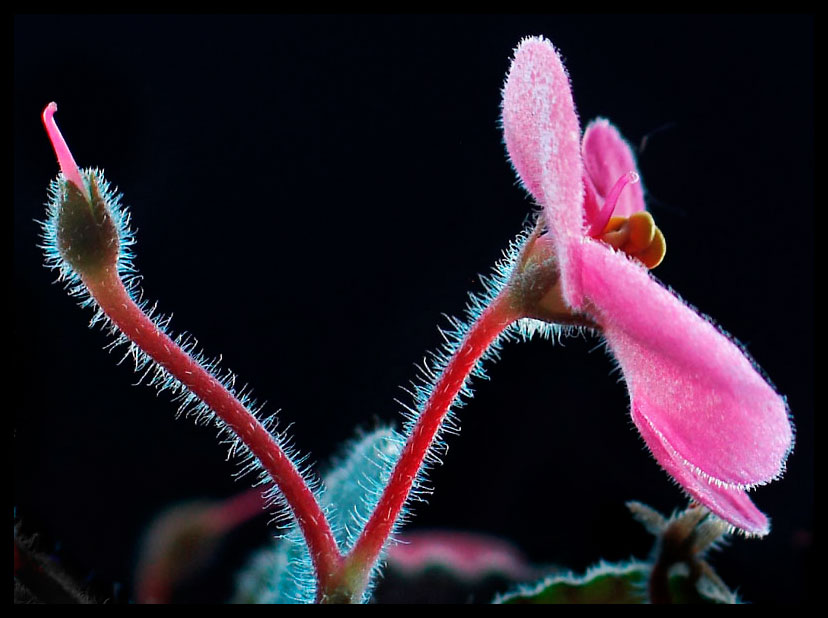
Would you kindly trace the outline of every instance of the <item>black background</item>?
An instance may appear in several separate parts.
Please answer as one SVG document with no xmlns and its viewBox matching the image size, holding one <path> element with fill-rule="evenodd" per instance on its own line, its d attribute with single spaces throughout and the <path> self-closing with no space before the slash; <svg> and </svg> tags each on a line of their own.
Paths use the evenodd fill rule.
<svg viewBox="0 0 828 618">
<path fill-rule="evenodd" d="M 668 242 L 667 259 L 655 274 L 740 340 L 788 399 L 797 427 L 797 444 L 784 479 L 754 492 L 755 503 L 772 518 L 773 530 L 765 540 L 736 538 L 712 560 L 725 580 L 750 602 L 803 602 L 813 594 L 809 562 L 814 552 L 813 367 L 813 18 L 808 16 L 17 16 L 14 25 L 14 334 L 12 388 L 14 394 L 14 511 L 80 573 L 121 586 L 120 598 L 130 598 L 130 574 L 139 537 L 153 513 L 180 499 L 229 496 L 243 488 L 211 429 L 173 418 L 174 403 L 136 382 L 128 363 L 101 349 L 109 338 L 84 326 L 91 314 L 78 309 L 41 265 L 37 223 L 56 164 L 39 116 L 48 101 L 59 102 L 57 120 L 80 166 L 100 166 L 125 195 L 138 231 L 137 262 L 146 296 L 174 315 L 172 330 L 195 333 L 207 354 L 216 355 L 290 424 L 297 448 L 322 464 L 357 427 L 399 420 L 397 399 L 425 351 L 438 346 L 442 312 L 460 315 L 466 296 L 522 225 L 531 207 L 505 158 L 498 126 L 500 91 L 514 46 L 526 35 L 544 34 L 563 52 L 582 123 L 598 115 L 609 117 L 636 146 L 648 136 L 639 160 L 652 211 Z M 511 540 L 534 561 L 559 563 L 580 571 L 596 561 L 645 557 L 651 541 L 625 512 L 624 501 L 640 500 L 668 513 L 686 501 L 651 457 L 628 420 L 626 391 L 596 340 L 570 339 L 561 347 L 545 341 L 509 345 L 461 415 L 462 435 L 451 438 L 446 464 L 430 476 L 436 491 L 427 506 L 416 506 L 412 528 L 455 528 L 491 533 Z"/>
</svg>

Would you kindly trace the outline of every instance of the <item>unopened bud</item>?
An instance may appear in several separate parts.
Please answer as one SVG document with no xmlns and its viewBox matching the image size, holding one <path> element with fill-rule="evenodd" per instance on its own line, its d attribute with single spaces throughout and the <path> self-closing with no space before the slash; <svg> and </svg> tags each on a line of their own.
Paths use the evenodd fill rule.
<svg viewBox="0 0 828 618">
<path fill-rule="evenodd" d="M 119 233 L 109 202 L 112 198 L 106 188 L 106 183 L 100 173 L 90 170 L 79 170 L 53 118 L 57 106 L 51 102 L 43 112 L 43 121 L 59 162 L 61 173 L 53 187 L 50 209 L 53 219 L 51 223 L 54 227 L 54 239 L 58 253 L 80 275 L 92 275 L 106 267 L 116 268 L 120 247 Z"/>
</svg>

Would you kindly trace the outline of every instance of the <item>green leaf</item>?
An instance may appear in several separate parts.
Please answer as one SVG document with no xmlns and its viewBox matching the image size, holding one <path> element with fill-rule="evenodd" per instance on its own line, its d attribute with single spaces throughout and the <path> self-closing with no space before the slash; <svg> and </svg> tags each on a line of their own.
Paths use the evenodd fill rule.
<svg viewBox="0 0 828 618">
<path fill-rule="evenodd" d="M 524 586 L 515 591 L 497 598 L 494 603 L 511 604 L 639 604 L 647 602 L 647 582 L 650 571 L 650 564 L 637 562 L 618 564 L 601 563 L 591 568 L 582 577 L 570 573 L 548 576 L 534 585 Z"/>
<path fill-rule="evenodd" d="M 634 562 L 611 564 L 602 562 L 591 568 L 581 577 L 570 573 L 549 576 L 533 585 L 524 585 L 514 591 L 496 598 L 494 603 L 503 604 L 645 604 L 650 602 L 648 595 L 648 583 L 652 568 L 649 562 Z M 672 604 L 730 604 L 738 602 L 736 595 L 724 588 L 720 582 L 703 575 L 694 582 L 686 565 L 680 563 L 670 570 L 667 581 L 669 597 L 666 601 Z"/>
</svg>

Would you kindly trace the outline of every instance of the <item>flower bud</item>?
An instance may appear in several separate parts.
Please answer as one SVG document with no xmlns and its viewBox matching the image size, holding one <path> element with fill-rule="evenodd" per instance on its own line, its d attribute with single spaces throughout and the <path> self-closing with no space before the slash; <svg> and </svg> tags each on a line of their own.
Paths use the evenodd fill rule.
<svg viewBox="0 0 828 618">
<path fill-rule="evenodd" d="M 51 102 L 43 112 L 44 124 L 58 159 L 61 173 L 52 186 L 50 209 L 52 231 L 49 235 L 60 257 L 77 273 L 84 276 L 93 276 L 108 266 L 116 269 L 121 245 L 118 224 L 113 216 L 113 199 L 108 190 L 107 184 L 100 173 L 92 170 L 79 170 L 53 118 L 57 105 Z"/>
<path fill-rule="evenodd" d="M 119 237 L 116 224 L 108 207 L 106 199 L 101 195 L 96 174 L 86 172 L 91 199 L 87 199 L 74 183 L 63 178 L 59 182 L 61 189 L 55 197 L 57 218 L 56 223 L 56 234 L 57 246 L 61 256 L 74 270 L 83 275 L 90 274 L 108 266 L 115 267 L 119 251 Z"/>
</svg>

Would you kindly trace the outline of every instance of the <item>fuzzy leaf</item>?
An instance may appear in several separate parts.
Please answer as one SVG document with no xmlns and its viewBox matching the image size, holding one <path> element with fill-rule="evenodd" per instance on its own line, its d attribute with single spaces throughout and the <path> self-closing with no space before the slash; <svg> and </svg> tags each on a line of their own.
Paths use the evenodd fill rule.
<svg viewBox="0 0 828 618">
<path fill-rule="evenodd" d="M 549 576 L 534 585 L 522 586 L 517 590 L 497 598 L 494 603 L 506 604 L 649 604 L 647 588 L 651 565 L 645 562 L 610 564 L 603 562 L 591 568 L 582 576 L 567 574 Z M 736 598 L 731 594 L 723 594 L 720 588 L 712 585 L 694 584 L 686 567 L 679 565 L 669 576 L 670 603 L 683 604 L 733 603 Z"/>
<path fill-rule="evenodd" d="M 497 598 L 494 603 L 505 604 L 638 604 L 646 602 L 646 587 L 650 569 L 647 563 L 632 563 L 617 565 L 603 563 L 590 569 L 582 576 L 576 576 L 570 573 L 566 574 L 549 576 L 533 585 L 523 586 L 517 590 Z"/>
</svg>

